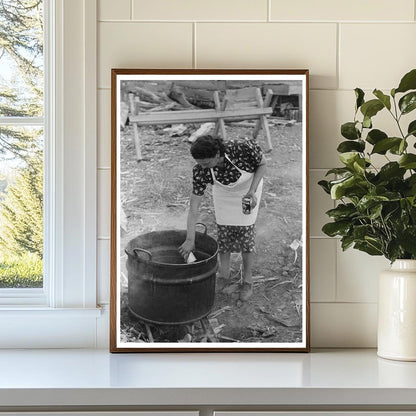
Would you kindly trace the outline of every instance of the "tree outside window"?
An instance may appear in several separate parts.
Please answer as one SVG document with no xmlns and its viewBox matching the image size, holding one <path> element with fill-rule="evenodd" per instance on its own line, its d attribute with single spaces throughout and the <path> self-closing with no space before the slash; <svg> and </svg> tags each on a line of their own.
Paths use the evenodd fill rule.
<svg viewBox="0 0 416 416">
<path fill-rule="evenodd" d="M 0 288 L 34 288 L 43 286 L 43 194 L 44 100 L 43 7 L 43 2 L 39 0 L 0 0 Z"/>
</svg>

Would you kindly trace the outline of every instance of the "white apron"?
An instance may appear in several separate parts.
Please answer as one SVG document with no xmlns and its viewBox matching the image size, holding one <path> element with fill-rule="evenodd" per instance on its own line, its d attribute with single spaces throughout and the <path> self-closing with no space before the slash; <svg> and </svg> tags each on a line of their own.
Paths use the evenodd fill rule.
<svg viewBox="0 0 416 416">
<path fill-rule="evenodd" d="M 225 185 L 217 181 L 213 169 L 210 169 L 213 179 L 213 199 L 216 221 L 219 225 L 242 226 L 246 226 L 253 225 L 256 220 L 260 203 L 263 183 L 263 178 L 260 182 L 255 193 L 257 204 L 250 214 L 243 214 L 242 207 L 242 199 L 249 191 L 253 178 L 254 174 L 240 169 L 232 163 L 230 159 L 225 154 L 225 157 L 241 174 L 237 182 Z"/>
</svg>

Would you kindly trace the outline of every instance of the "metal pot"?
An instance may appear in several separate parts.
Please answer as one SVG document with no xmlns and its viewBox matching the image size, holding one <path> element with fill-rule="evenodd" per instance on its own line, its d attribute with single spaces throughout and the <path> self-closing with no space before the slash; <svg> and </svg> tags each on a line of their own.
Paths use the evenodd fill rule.
<svg viewBox="0 0 416 416">
<path fill-rule="evenodd" d="M 202 224 L 205 229 L 203 233 L 196 231 L 195 252 L 196 262 L 187 264 L 177 249 L 186 240 L 186 231 L 175 230 L 151 232 L 137 237 L 129 242 L 125 250 L 128 257 L 127 263 L 128 279 L 128 302 L 130 311 L 139 319 L 153 323 L 174 325 L 193 322 L 203 318 L 210 313 L 214 302 L 215 290 L 215 279 L 218 266 L 217 257 L 218 245 L 215 239 L 207 235 L 207 227 Z"/>
</svg>

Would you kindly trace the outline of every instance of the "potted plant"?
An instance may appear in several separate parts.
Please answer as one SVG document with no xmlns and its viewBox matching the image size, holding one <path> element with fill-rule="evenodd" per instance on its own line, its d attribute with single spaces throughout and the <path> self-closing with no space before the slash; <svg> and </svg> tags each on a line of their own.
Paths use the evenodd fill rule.
<svg viewBox="0 0 416 416">
<path fill-rule="evenodd" d="M 391 261 L 391 269 L 381 274 L 379 284 L 379 303 L 378 354 L 385 358 L 416 361 L 416 155 L 415 151 L 416 119 L 411 120 L 411 114 L 416 108 L 416 68 L 402 77 L 398 87 L 392 89 L 388 95 L 380 90 L 374 89 L 372 98 L 367 101 L 363 89 L 356 88 L 355 114 L 353 120 L 341 125 L 341 134 L 345 140 L 340 143 L 337 149 L 342 166 L 328 170 L 327 176 L 332 174 L 336 177 L 332 180 L 322 180 L 318 183 L 337 203 L 337 207 L 326 212 L 332 221 L 324 225 L 322 229 L 325 234 L 331 237 L 340 237 L 343 251 L 351 247 L 370 254 L 383 256 Z M 395 132 L 385 132 L 373 126 L 373 117 L 381 111 L 388 112 L 395 122 Z"/>
</svg>

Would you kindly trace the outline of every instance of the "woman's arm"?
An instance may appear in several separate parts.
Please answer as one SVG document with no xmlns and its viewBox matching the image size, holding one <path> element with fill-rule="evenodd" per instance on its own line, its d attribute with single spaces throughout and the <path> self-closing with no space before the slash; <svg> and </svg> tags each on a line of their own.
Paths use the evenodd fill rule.
<svg viewBox="0 0 416 416">
<path fill-rule="evenodd" d="M 255 193 L 259 184 L 265 173 L 267 168 L 266 164 L 266 160 L 262 154 L 262 158 L 259 165 L 255 171 L 254 170 L 254 174 L 252 182 L 248 192 L 245 196 L 252 198 L 253 204 L 252 203 L 252 208 L 253 208 L 257 205 L 257 201 L 255 197 Z"/>
<path fill-rule="evenodd" d="M 187 219 L 187 234 L 185 242 L 179 247 L 179 251 L 181 255 L 185 258 L 187 258 L 190 252 L 195 249 L 195 228 L 197 221 L 199 217 L 199 209 L 203 196 L 196 195 L 192 192 L 190 199 L 190 206 Z"/>
</svg>

